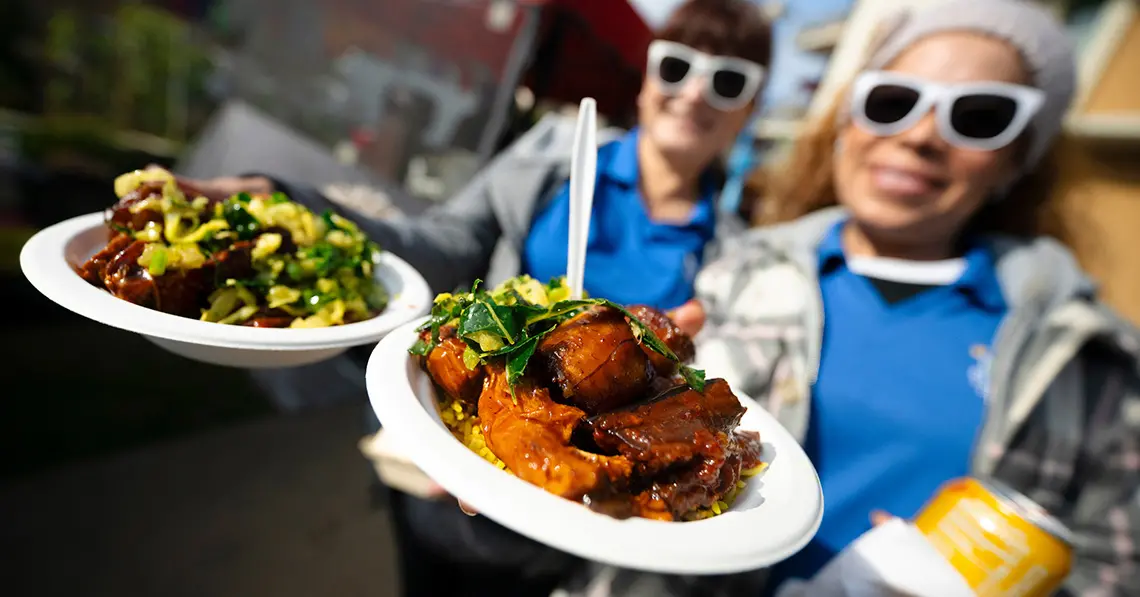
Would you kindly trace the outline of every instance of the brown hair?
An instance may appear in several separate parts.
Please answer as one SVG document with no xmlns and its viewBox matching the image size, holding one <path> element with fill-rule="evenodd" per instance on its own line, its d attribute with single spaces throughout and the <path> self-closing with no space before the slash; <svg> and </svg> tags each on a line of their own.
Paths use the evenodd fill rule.
<svg viewBox="0 0 1140 597">
<path fill-rule="evenodd" d="M 680 43 L 709 53 L 746 59 L 767 67 L 770 63 L 772 51 L 772 39 L 771 28 L 756 4 L 745 0 L 689 0 L 674 11 L 657 35 L 659 39 Z"/>
<path fill-rule="evenodd" d="M 748 195 L 758 202 L 752 211 L 753 225 L 765 225 L 789 221 L 818 210 L 838 204 L 834 178 L 835 144 L 839 134 L 838 112 L 847 93 L 840 93 L 833 107 L 798 138 L 787 161 L 783 161 L 775 168 L 758 171 L 748 182 Z M 1056 201 L 1056 185 L 1061 177 L 1062 155 L 1069 143 L 1060 137 L 1043 159 L 1014 185 L 1002 200 L 986 204 L 968 224 L 968 231 L 976 233 L 1001 233 L 1021 237 L 1050 236 L 1072 247 L 1073 234 Z"/>
</svg>

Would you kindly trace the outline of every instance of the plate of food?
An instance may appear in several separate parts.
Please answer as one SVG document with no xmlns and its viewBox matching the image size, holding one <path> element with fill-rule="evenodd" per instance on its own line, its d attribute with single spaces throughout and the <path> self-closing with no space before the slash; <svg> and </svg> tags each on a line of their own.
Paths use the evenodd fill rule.
<svg viewBox="0 0 1140 597">
<path fill-rule="evenodd" d="M 451 494 L 497 522 L 532 539 L 585 558 L 622 567 L 677 574 L 724 574 L 770 566 L 796 553 L 815 535 L 823 513 L 823 496 L 815 469 L 792 436 L 750 398 L 735 393 L 724 380 L 707 378 L 687 365 L 695 353 L 693 343 L 664 313 L 642 306 L 625 307 L 596 297 L 572 301 L 563 279 L 544 284 L 524 276 L 487 290 L 477 285 L 469 292 L 436 296 L 430 316 L 398 327 L 375 347 L 367 368 L 367 388 L 376 416 L 418 467 Z"/>
<path fill-rule="evenodd" d="M 164 349 L 195 360 L 245 368 L 287 367 L 308 364 L 331 358 L 353 346 L 373 343 L 395 328 L 428 312 L 432 297 L 425 280 L 410 265 L 369 241 L 353 222 L 330 212 L 316 214 L 280 193 L 258 197 L 243 193 L 217 202 L 181 185 L 166 169 L 150 168 L 121 175 L 115 182 L 116 203 L 104 212 L 71 218 L 40 231 L 25 244 L 19 256 L 23 273 L 38 291 L 65 308 L 103 324 L 141 334 Z"/>
</svg>

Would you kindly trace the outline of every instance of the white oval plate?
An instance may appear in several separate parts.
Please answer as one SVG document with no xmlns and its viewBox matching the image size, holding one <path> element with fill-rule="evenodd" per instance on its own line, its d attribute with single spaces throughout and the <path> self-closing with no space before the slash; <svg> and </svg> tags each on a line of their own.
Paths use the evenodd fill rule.
<svg viewBox="0 0 1140 597">
<path fill-rule="evenodd" d="M 759 431 L 764 445 L 763 460 L 770 465 L 765 472 L 748 480 L 729 511 L 713 518 L 690 522 L 663 522 L 637 518 L 620 521 L 549 493 L 495 467 L 456 440 L 439 419 L 433 384 L 407 351 L 416 339 L 415 329 L 423 320 L 400 326 L 380 342 L 371 354 L 366 373 L 367 390 L 374 410 L 386 433 L 391 433 L 413 462 L 447 491 L 500 524 L 540 542 L 584 558 L 621 567 L 676 574 L 725 574 L 770 566 L 795 554 L 815 535 L 823 513 L 823 495 L 815 469 L 796 441 L 778 422 L 751 399 L 737 394 L 747 409 L 739 428 Z"/>
<path fill-rule="evenodd" d="M 108 239 L 102 212 L 72 218 L 46 228 L 27 241 L 20 254 L 21 268 L 32 285 L 50 300 L 78 314 L 106 325 L 141 334 L 159 346 L 185 357 L 215 364 L 247 368 L 265 368 L 295 366 L 314 363 L 336 356 L 351 347 L 375 342 L 395 328 L 426 313 L 431 305 L 432 295 L 423 277 L 402 259 L 383 251 L 374 275 L 389 291 L 392 301 L 380 315 L 366 321 L 333 327 L 312 329 L 270 329 L 217 324 L 164 313 L 121 300 L 83 280 L 73 269 L 104 247 Z"/>
</svg>

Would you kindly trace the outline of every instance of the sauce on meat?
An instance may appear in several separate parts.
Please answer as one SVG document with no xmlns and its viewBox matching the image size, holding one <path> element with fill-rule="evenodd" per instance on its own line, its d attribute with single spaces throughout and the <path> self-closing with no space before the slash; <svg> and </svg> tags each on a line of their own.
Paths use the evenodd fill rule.
<svg viewBox="0 0 1140 597">
<path fill-rule="evenodd" d="M 559 496 L 582 502 L 595 510 L 618 518 L 639 517 L 669 521 L 684 520 L 693 512 L 712 507 L 735 492 L 745 472 L 760 466 L 761 444 L 757 433 L 736 430 L 745 409 L 724 380 L 709 380 L 700 392 L 686 385 L 678 375 L 678 364 L 647 348 L 635 338 L 622 312 L 605 306 L 590 308 L 560 324 L 539 342 L 535 354 L 537 366 L 529 369 L 512 388 L 501 363 L 467 365 L 463 357 L 468 345 L 457 336 L 454 324 L 439 328 L 439 341 L 420 362 L 444 397 L 475 406 L 485 444 L 514 475 Z M 663 312 L 641 306 L 628 309 L 686 363 L 695 353 L 692 341 Z"/>
</svg>

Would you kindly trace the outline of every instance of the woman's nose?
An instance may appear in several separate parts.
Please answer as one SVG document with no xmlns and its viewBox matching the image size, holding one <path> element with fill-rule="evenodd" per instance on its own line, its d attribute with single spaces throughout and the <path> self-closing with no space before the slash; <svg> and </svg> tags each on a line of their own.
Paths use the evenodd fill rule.
<svg viewBox="0 0 1140 597">
<path fill-rule="evenodd" d="M 700 102 L 704 101 L 703 92 L 703 88 L 708 84 L 704 76 L 693 76 L 686 80 L 678 92 L 676 97 L 684 100 L 688 102 Z"/>
<path fill-rule="evenodd" d="M 926 114 L 913 126 L 898 135 L 899 139 L 905 144 L 913 148 L 920 153 L 928 153 L 946 150 L 947 146 L 938 129 L 935 113 L 932 109 Z"/>
</svg>

